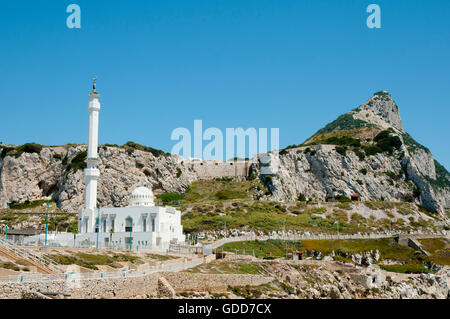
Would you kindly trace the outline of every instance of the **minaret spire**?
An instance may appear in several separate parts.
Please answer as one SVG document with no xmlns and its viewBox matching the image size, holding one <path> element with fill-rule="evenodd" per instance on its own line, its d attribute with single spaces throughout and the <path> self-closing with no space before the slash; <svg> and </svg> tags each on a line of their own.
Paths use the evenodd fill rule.
<svg viewBox="0 0 450 319">
<path fill-rule="evenodd" d="M 84 171 L 85 181 L 86 186 L 85 193 L 85 209 L 95 211 L 97 207 L 97 180 L 100 175 L 100 172 L 97 167 L 99 162 L 98 157 L 98 128 L 100 105 L 99 99 L 100 95 L 96 90 L 96 82 L 97 78 L 93 78 L 93 90 L 89 95 L 90 100 L 88 108 L 89 112 L 89 137 L 88 144 L 87 167 Z"/>
</svg>

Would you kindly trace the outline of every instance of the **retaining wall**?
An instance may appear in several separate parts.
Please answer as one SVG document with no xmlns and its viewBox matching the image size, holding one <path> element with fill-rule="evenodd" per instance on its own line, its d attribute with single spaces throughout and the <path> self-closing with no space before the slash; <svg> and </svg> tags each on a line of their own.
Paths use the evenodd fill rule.
<svg viewBox="0 0 450 319">
<path fill-rule="evenodd" d="M 257 275 L 217 274 L 197 274 L 178 272 L 159 272 L 137 277 L 106 279 L 99 279 L 81 280 L 77 282 L 75 287 L 66 281 L 33 282 L 23 283 L 6 283 L 0 284 L 0 299 L 21 299 L 23 291 L 30 291 L 44 293 L 61 293 L 70 294 L 69 298 L 82 299 L 105 298 L 132 298 L 141 295 L 157 296 L 158 290 L 158 278 L 165 277 L 176 292 L 191 291 L 200 291 L 223 292 L 227 290 L 228 286 L 234 287 L 250 285 L 253 286 L 271 282 L 274 278 Z"/>
<path fill-rule="evenodd" d="M 255 286 L 271 282 L 275 278 L 258 275 L 242 274 L 211 274 L 189 273 L 183 273 L 168 272 L 160 274 L 167 279 L 176 292 L 191 291 L 225 292 L 229 286 L 234 287 L 250 285 L 251 286 Z"/>
</svg>

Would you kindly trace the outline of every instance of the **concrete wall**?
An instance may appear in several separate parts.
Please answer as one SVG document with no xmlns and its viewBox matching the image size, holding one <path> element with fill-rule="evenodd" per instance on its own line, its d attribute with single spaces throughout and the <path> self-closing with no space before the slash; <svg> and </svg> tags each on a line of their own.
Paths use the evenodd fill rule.
<svg viewBox="0 0 450 319">
<path fill-rule="evenodd" d="M 206 274 L 194 273 L 172 272 L 166 272 L 162 274 L 172 286 L 176 292 L 189 291 L 199 291 L 222 292 L 227 290 L 228 286 L 235 287 L 248 285 L 253 286 L 259 285 L 271 282 L 275 278 L 258 275 L 240 274 Z"/>
</svg>

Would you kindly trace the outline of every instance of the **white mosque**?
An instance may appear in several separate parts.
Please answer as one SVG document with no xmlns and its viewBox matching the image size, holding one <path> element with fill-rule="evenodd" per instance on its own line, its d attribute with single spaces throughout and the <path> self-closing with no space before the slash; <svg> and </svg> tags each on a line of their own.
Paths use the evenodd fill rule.
<svg viewBox="0 0 450 319">
<path fill-rule="evenodd" d="M 93 91 L 89 95 L 89 131 L 87 167 L 84 171 L 85 181 L 85 195 L 84 208 L 78 213 L 78 234 L 62 233 L 48 235 L 48 241 L 52 244 L 66 246 L 99 247 L 137 249 L 145 249 L 166 250 L 171 243 L 185 243 L 185 237 L 181 223 L 181 212 L 172 207 L 161 207 L 155 206 L 153 193 L 149 188 L 142 186 L 138 187 L 130 194 L 128 207 L 119 207 L 97 208 L 97 181 L 100 176 L 100 172 L 97 166 L 99 162 L 98 155 L 98 126 L 100 106 L 99 95 L 96 90 L 96 84 L 94 79 Z M 27 237 L 26 243 L 33 244 L 44 242 L 44 234 Z"/>
<path fill-rule="evenodd" d="M 97 242 L 104 247 L 116 246 L 135 247 L 166 247 L 171 243 L 182 243 L 186 240 L 181 223 L 181 212 L 172 207 L 159 207 L 154 205 L 154 196 L 151 190 L 143 186 L 138 187 L 131 193 L 128 207 L 97 208 L 97 179 L 101 176 L 97 166 L 99 162 L 97 153 L 98 145 L 98 123 L 100 107 L 99 96 L 96 90 L 96 84 L 94 79 L 93 91 L 89 95 L 89 136 L 87 166 L 84 172 L 86 187 L 84 208 L 79 212 L 78 227 L 79 237 L 90 242 Z"/>
</svg>

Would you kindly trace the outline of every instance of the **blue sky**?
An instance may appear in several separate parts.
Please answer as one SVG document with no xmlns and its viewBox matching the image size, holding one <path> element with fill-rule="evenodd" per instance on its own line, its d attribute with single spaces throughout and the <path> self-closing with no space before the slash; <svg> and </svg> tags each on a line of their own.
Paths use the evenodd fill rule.
<svg viewBox="0 0 450 319">
<path fill-rule="evenodd" d="M 217 127 L 223 130 L 228 127 L 280 128 L 280 147 L 300 143 L 341 114 L 360 105 L 380 89 L 389 91 L 399 106 L 405 129 L 417 140 L 430 148 L 439 161 L 450 169 L 449 127 L 450 104 L 448 96 L 450 84 L 450 2 L 446 0 L 423 1 L 417 0 L 364 1 L 360 0 L 297 0 L 267 1 L 263 0 L 147 1 L 49 1 L 2 1 L 0 8 L 0 96 L 2 105 L 0 139 L 3 143 L 20 144 L 31 141 L 48 145 L 87 142 L 87 105 L 92 76 L 97 75 L 102 105 L 100 117 L 100 143 L 122 144 L 130 140 L 167 151 L 176 143 L 170 140 L 171 131 L 179 126 L 193 129 L 193 120 L 202 119 L 204 127 Z M 78 30 L 66 28 L 66 8 L 71 2 L 80 5 L 82 14 L 82 28 Z M 381 6 L 382 29 L 368 29 L 366 25 L 366 7 L 373 2 Z"/>
</svg>

